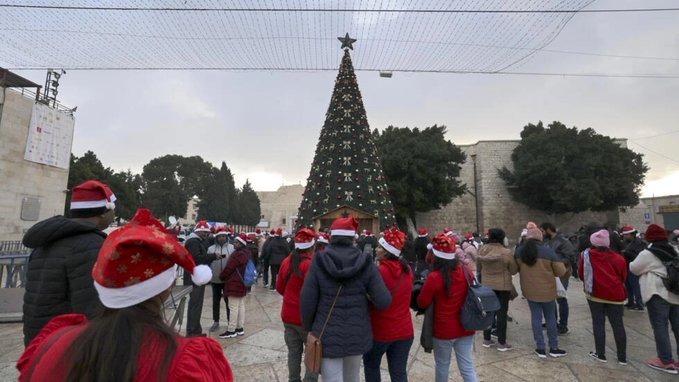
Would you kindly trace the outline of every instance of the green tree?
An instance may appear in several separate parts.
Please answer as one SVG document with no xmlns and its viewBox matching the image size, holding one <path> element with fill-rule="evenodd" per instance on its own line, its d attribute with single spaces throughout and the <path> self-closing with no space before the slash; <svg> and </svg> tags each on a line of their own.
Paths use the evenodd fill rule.
<svg viewBox="0 0 679 382">
<path fill-rule="evenodd" d="M 238 194 L 237 204 L 239 213 L 239 220 L 235 223 L 240 224 L 249 225 L 253 226 L 259 223 L 261 214 L 260 200 L 248 180 L 247 180 Z"/>
<path fill-rule="evenodd" d="M 213 168 L 212 170 L 213 176 L 204 180 L 204 189 L 199 197 L 198 208 L 198 219 L 202 219 L 210 221 L 215 221 L 226 222 L 228 215 L 228 195 L 224 180 L 224 176 L 220 170 Z"/>
<path fill-rule="evenodd" d="M 137 210 L 141 205 L 141 200 L 142 180 L 140 175 L 134 174 L 129 170 L 125 171 L 121 171 L 111 175 L 106 182 L 116 195 L 116 205 L 115 212 L 117 217 L 122 219 L 129 220 L 133 217 Z"/>
<path fill-rule="evenodd" d="M 435 125 L 422 130 L 396 127 L 390 126 L 380 134 L 375 129 L 376 142 L 383 169 L 386 176 L 391 201 L 395 208 L 398 220 L 406 223 L 408 227 L 414 228 L 416 221 L 416 213 L 438 209 L 451 202 L 453 198 L 466 192 L 466 185 L 459 180 L 461 165 L 466 161 L 466 155 L 458 147 L 445 139 L 446 127 Z"/>
<path fill-rule="evenodd" d="M 575 127 L 569 128 L 556 120 L 545 129 L 541 121 L 537 125 L 527 124 L 521 134 L 521 142 L 514 150 L 511 157 L 514 170 L 504 168 L 498 171 L 514 200 L 551 215 L 553 219 L 559 214 L 568 213 L 576 213 L 588 210 L 597 211 L 605 211 L 623 207 L 630 207 L 637 204 L 641 186 L 648 168 L 643 162 L 642 155 L 634 152 L 609 137 L 598 134 L 591 128 L 579 130 Z"/>
<path fill-rule="evenodd" d="M 389 198 L 387 184 L 368 123 L 364 106 L 349 52 L 345 50 L 316 150 L 298 214 L 297 226 L 312 226 L 313 217 L 324 214 L 334 209 L 345 205 L 379 217 L 381 228 L 385 228 L 395 223 L 394 209 Z"/>
<path fill-rule="evenodd" d="M 178 170 L 184 158 L 178 155 L 166 155 L 152 160 L 144 166 L 142 174 L 143 182 L 142 206 L 152 211 L 154 215 L 164 220 L 171 216 L 182 216 L 186 215 L 188 200 L 193 196 L 187 189 L 185 178 L 180 176 Z"/>
</svg>

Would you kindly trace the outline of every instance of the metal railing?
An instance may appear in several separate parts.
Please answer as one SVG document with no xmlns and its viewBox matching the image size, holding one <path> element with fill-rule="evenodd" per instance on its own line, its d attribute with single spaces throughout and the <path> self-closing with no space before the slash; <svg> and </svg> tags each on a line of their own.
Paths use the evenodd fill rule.
<svg viewBox="0 0 679 382">
<path fill-rule="evenodd" d="M 28 258 L 30 255 L 31 249 L 24 246 L 21 241 L 0 241 L 0 287 L 11 288 L 24 287 L 25 285 Z"/>
</svg>

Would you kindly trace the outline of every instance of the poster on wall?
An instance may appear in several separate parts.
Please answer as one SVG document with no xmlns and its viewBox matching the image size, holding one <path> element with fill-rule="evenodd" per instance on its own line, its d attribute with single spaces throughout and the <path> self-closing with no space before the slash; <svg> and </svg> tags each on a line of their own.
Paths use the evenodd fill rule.
<svg viewBox="0 0 679 382">
<path fill-rule="evenodd" d="M 61 168 L 68 169 L 70 160 L 74 129 L 74 116 L 60 112 L 53 108 L 41 103 L 35 103 L 33 107 L 29 127 L 24 159 L 30 161 Z"/>
</svg>

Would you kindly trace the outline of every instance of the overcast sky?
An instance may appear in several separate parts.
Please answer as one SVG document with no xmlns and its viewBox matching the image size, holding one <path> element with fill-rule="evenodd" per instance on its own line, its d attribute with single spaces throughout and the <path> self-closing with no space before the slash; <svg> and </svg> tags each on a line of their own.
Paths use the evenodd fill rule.
<svg viewBox="0 0 679 382">
<path fill-rule="evenodd" d="M 60 81 L 59 96 L 63 104 L 77 108 L 73 153 L 78 156 L 89 150 L 94 151 L 104 164 L 118 170 L 130 169 L 137 173 L 153 158 L 167 154 L 198 155 L 218 166 L 224 160 L 234 174 L 239 187 L 248 178 L 257 191 L 274 190 L 284 184 L 305 183 L 333 88 L 336 72 L 124 71 L 69 71 Z M 679 156 L 676 143 L 679 138 L 679 78 L 665 79 L 498 75 L 423 74 L 395 72 L 392 78 L 380 78 L 376 72 L 357 72 L 370 127 L 382 129 L 390 125 L 402 127 L 425 127 L 440 123 L 448 127 L 448 137 L 454 144 L 469 144 L 482 140 L 517 139 L 525 123 L 560 121 L 568 126 L 591 127 L 602 134 L 629 139 L 628 147 L 643 154 L 650 168 L 643 191 L 644 196 L 679 194 Z M 634 74 L 679 74 L 679 12 L 650 13 L 578 13 L 547 49 L 587 52 L 611 55 L 666 57 L 674 60 L 630 59 L 540 52 L 512 70 L 523 72 Z M 596 1 L 590 8 L 676 7 L 677 1 L 609 1 Z M 22 75 L 40 84 L 44 82 L 45 71 L 17 71 Z M 352 55 L 355 61 L 362 54 L 360 36 Z M 337 43 L 337 68 L 340 63 L 341 51 Z"/>
</svg>

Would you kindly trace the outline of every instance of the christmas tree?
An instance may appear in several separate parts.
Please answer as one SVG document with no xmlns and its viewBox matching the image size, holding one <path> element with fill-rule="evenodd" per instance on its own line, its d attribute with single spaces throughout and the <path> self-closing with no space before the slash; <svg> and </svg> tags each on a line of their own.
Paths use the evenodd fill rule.
<svg viewBox="0 0 679 382">
<path fill-rule="evenodd" d="M 379 217 L 381 230 L 395 224 L 394 210 L 389 197 L 387 186 L 367 119 L 365 110 L 349 52 L 354 41 L 347 36 L 341 39 L 344 54 L 319 140 L 299 211 L 297 223 L 298 227 L 313 225 L 313 218 L 343 206 L 348 206 Z"/>
</svg>

